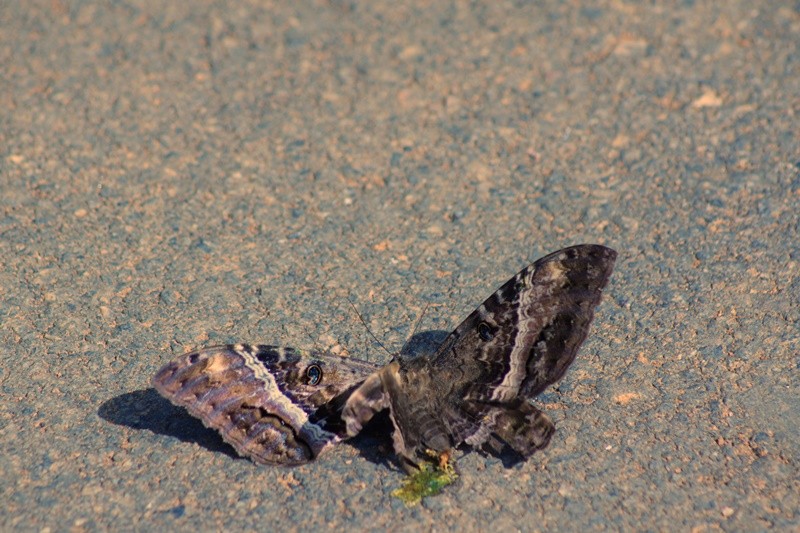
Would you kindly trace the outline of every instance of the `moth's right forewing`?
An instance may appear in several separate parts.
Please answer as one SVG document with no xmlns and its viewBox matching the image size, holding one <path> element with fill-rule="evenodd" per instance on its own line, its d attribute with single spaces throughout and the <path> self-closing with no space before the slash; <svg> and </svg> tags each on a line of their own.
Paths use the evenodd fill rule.
<svg viewBox="0 0 800 533">
<path fill-rule="evenodd" d="M 519 402 L 530 400 L 563 376 L 584 340 L 617 256 L 615 251 L 603 246 L 590 244 L 568 247 L 538 260 L 515 275 L 491 295 L 447 337 L 432 360 L 430 371 L 436 376 L 437 390 L 426 398 L 428 413 L 415 413 L 411 421 L 400 414 L 398 428 L 407 434 L 412 421 L 428 426 L 428 434 L 436 436 L 432 423 L 425 421 L 434 415 L 443 417 L 453 445 L 465 442 L 474 446 L 484 444 L 493 432 L 502 434 L 502 438 L 524 456 L 545 445 L 549 437 L 545 416 L 525 409 Z M 410 384 L 406 396 L 420 396 L 421 377 L 410 374 L 404 376 Z M 422 437 L 429 448 L 434 443 L 430 437 Z"/>
<path fill-rule="evenodd" d="M 534 271 L 530 284 L 540 290 L 539 296 L 531 302 L 530 314 L 544 319 L 532 342 L 524 349 L 527 353 L 525 367 L 526 373 L 520 384 L 520 396 L 530 399 L 541 393 L 546 387 L 560 380 L 573 361 L 580 347 L 587 338 L 596 307 L 600 304 L 602 293 L 610 278 L 617 256 L 616 251 L 599 245 L 582 245 L 565 249 L 542 258 L 534 264 Z"/>
</svg>

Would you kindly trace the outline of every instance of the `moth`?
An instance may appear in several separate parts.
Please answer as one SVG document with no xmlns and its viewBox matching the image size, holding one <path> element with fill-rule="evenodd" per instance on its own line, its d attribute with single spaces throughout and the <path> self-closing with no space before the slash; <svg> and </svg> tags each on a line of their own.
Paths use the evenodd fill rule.
<svg viewBox="0 0 800 533">
<path fill-rule="evenodd" d="M 614 250 L 600 245 L 587 244 L 568 247 L 537 260 L 505 283 L 463 321 L 431 356 L 397 357 L 383 366 L 352 358 L 322 353 L 304 353 L 290 348 L 242 344 L 214 347 L 184 355 L 162 367 L 152 381 L 159 393 L 217 431 L 241 455 L 263 464 L 296 465 L 311 461 L 342 440 L 356 435 L 375 414 L 387 409 L 393 426 L 393 447 L 402 465 L 413 468 L 424 455 L 437 457 L 446 464 L 455 448 L 463 444 L 495 453 L 510 449 L 524 459 L 548 445 L 555 428 L 551 419 L 529 402 L 564 375 L 588 334 L 591 321 L 612 272 L 617 255 Z"/>
</svg>

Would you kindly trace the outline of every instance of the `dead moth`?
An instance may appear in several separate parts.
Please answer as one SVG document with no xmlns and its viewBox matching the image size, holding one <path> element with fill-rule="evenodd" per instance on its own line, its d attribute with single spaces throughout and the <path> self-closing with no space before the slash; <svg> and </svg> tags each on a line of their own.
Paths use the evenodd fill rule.
<svg viewBox="0 0 800 533">
<path fill-rule="evenodd" d="M 534 262 L 503 285 L 465 319 L 430 357 L 396 358 L 382 368 L 369 362 L 325 354 L 304 354 L 288 348 L 241 345 L 221 346 L 183 355 L 160 370 L 152 381 L 159 393 L 218 431 L 240 454 L 260 463 L 294 465 L 308 462 L 344 438 L 355 436 L 375 414 L 388 408 L 393 427 L 394 449 L 403 464 L 409 466 L 433 452 L 445 464 L 454 448 L 464 444 L 497 452 L 507 446 L 524 458 L 548 445 L 555 428 L 548 416 L 528 402 L 563 376 L 587 335 L 596 308 L 614 267 L 616 251 L 599 245 L 579 245 L 560 250 Z"/>
</svg>

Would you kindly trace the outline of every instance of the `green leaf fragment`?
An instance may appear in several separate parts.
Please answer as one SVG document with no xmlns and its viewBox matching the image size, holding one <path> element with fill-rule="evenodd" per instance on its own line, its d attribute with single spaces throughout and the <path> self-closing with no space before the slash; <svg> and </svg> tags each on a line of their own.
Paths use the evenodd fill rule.
<svg viewBox="0 0 800 533">
<path fill-rule="evenodd" d="M 400 499 L 409 507 L 419 504 L 423 498 L 438 494 L 447 486 L 453 483 L 458 477 L 452 465 L 448 464 L 443 468 L 431 465 L 427 463 L 423 463 L 418 471 L 404 480 L 402 487 L 393 491 L 392 495 Z"/>
</svg>

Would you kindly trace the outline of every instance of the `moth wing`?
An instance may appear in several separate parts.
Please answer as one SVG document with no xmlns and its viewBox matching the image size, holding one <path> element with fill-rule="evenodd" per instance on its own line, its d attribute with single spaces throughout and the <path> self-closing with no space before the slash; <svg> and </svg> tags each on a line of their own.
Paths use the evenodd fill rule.
<svg viewBox="0 0 800 533">
<path fill-rule="evenodd" d="M 325 354 L 302 354 L 294 349 L 260 345 L 239 345 L 213 347 L 183 355 L 164 366 L 154 377 L 153 384 L 157 391 L 174 404 L 185 408 L 208 427 L 214 429 L 242 455 L 262 464 L 296 465 L 310 461 L 339 441 L 344 434 L 344 426 L 338 415 L 345 396 L 377 367 L 371 363 Z"/>
<path fill-rule="evenodd" d="M 545 388 L 561 379 L 588 335 L 595 311 L 602 298 L 602 292 L 608 283 L 617 257 L 616 251 L 599 245 L 582 245 L 557 252 L 542 259 L 557 272 L 556 279 L 560 279 L 561 287 L 555 291 L 561 293 L 561 297 L 543 297 L 538 305 L 533 306 L 535 312 L 541 312 L 548 317 L 543 328 L 539 330 L 533 341 L 528 343 L 524 352 L 528 352 L 525 375 L 520 386 L 520 395 L 529 400 L 541 393 Z"/>
<path fill-rule="evenodd" d="M 577 245 L 548 255 L 525 268 L 498 289 L 459 325 L 444 341 L 433 359 L 434 367 L 450 369 L 466 365 L 471 380 L 460 392 L 464 400 L 501 403 L 515 400 L 519 394 L 530 399 L 562 377 L 587 335 L 594 311 L 611 274 L 617 253 L 613 250 L 599 245 Z"/>
<path fill-rule="evenodd" d="M 531 404 L 524 400 L 515 405 L 502 405 L 489 406 L 485 404 L 474 404 L 466 408 L 473 411 L 473 416 L 478 416 L 487 421 L 479 430 L 464 441 L 474 447 L 483 446 L 486 450 L 496 454 L 501 454 L 507 445 L 523 458 L 527 458 L 537 451 L 546 448 L 555 430 L 555 426 L 547 415 Z"/>
<path fill-rule="evenodd" d="M 447 337 L 431 360 L 431 371 L 438 374 L 438 405 L 454 446 L 464 442 L 474 446 L 485 445 L 496 450 L 499 442 L 505 442 L 525 458 L 547 444 L 554 429 L 548 417 L 527 402 L 564 375 L 586 337 L 596 308 L 611 274 L 617 255 L 615 251 L 600 245 L 580 245 L 563 249 L 546 256 L 525 268 L 498 289 L 472 313 Z"/>
<path fill-rule="evenodd" d="M 342 411 L 342 418 L 346 425 L 346 434 L 351 437 L 357 435 L 366 424 L 371 420 L 374 415 L 390 406 L 390 392 L 384 384 L 383 373 L 392 372 L 393 364 L 396 368 L 396 363 L 391 363 L 384 368 L 373 373 L 358 386 L 348 397 Z"/>
</svg>

